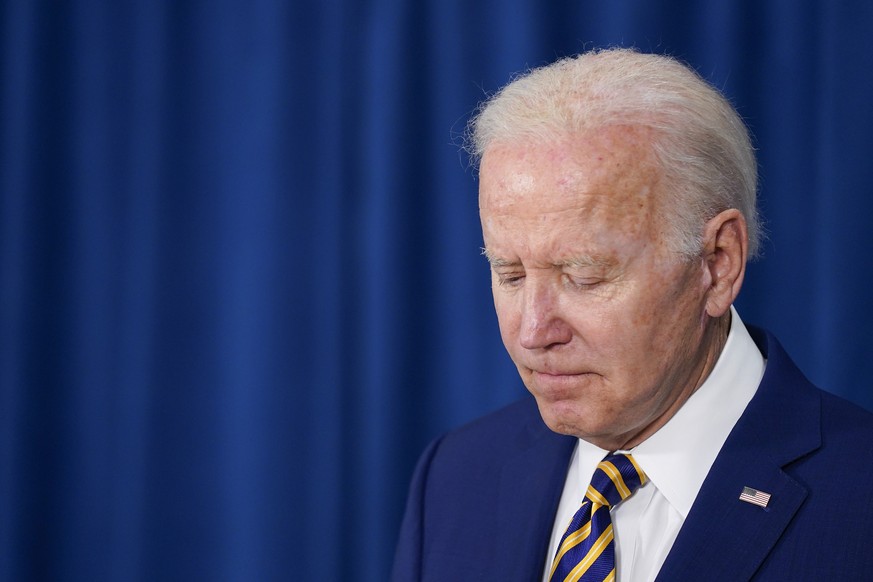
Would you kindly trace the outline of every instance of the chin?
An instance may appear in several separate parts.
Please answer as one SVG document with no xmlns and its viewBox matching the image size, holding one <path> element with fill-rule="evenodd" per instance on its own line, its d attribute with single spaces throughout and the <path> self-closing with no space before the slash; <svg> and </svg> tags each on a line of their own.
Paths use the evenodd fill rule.
<svg viewBox="0 0 873 582">
<path fill-rule="evenodd" d="M 548 428 L 556 433 L 579 438 L 606 450 L 617 450 L 622 443 L 613 441 L 620 440 L 621 433 L 616 433 L 617 418 L 605 419 L 599 410 L 586 410 L 585 406 L 576 402 L 568 401 L 549 402 L 537 397 L 536 399 L 541 417 Z"/>
<path fill-rule="evenodd" d="M 585 434 L 589 434 L 587 430 L 583 430 L 583 426 L 586 415 L 578 410 L 574 403 L 565 401 L 551 402 L 546 402 L 541 398 L 536 398 L 541 417 L 549 429 L 556 433 L 583 438 Z"/>
</svg>

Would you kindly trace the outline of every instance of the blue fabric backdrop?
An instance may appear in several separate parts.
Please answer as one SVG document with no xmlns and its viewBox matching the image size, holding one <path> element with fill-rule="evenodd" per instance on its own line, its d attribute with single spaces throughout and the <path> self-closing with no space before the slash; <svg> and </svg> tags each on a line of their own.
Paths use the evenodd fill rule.
<svg viewBox="0 0 873 582">
<path fill-rule="evenodd" d="M 524 393 L 498 338 L 478 227 L 475 177 L 455 145 L 476 102 L 519 70 L 588 48 L 619 44 L 681 57 L 726 91 L 753 129 L 760 152 L 763 208 L 770 233 L 763 260 L 751 268 L 739 307 L 746 320 L 773 328 L 812 380 L 873 410 L 870 295 L 873 237 L 873 68 L 873 4 L 867 1 L 717 0 L 578 2 L 427 0 L 221 0 L 201 2 L 71 0 L 67 2 L 7 0 L 0 16 L 0 580 L 386 580 L 412 463 L 429 438 Z"/>
</svg>

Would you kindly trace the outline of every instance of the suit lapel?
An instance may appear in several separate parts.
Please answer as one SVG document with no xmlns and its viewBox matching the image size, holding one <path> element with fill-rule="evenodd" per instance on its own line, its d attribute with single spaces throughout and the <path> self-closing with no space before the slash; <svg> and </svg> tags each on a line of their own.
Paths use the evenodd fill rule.
<svg viewBox="0 0 873 582">
<path fill-rule="evenodd" d="M 697 580 L 738 582 L 750 579 L 776 543 L 807 495 L 805 488 L 793 480 L 771 459 L 754 452 L 755 443 L 734 439 L 730 446 L 726 445 L 710 472 L 660 573 L 658 580 Z M 745 485 L 772 494 L 767 507 L 763 508 L 740 500 L 739 496 Z"/>
<path fill-rule="evenodd" d="M 553 433 L 543 423 L 534 407 L 535 417 L 531 418 L 523 437 L 519 452 L 505 464 L 500 476 L 498 488 L 498 512 L 493 533 L 495 540 L 494 562 L 492 568 L 493 580 L 527 582 L 540 579 L 545 565 L 545 558 L 554 519 L 566 476 L 570 458 L 576 442 L 575 438 Z"/>
<path fill-rule="evenodd" d="M 750 579 L 773 548 L 807 496 L 807 489 L 782 470 L 786 465 L 820 446 L 820 398 L 774 339 L 750 328 L 753 336 L 767 359 L 767 368 L 758 391 L 728 438 L 711 469 L 659 575 L 658 580 L 697 580 L 737 582 Z M 739 496 L 745 486 L 772 494 L 767 507 L 763 508 L 740 500 Z"/>
</svg>

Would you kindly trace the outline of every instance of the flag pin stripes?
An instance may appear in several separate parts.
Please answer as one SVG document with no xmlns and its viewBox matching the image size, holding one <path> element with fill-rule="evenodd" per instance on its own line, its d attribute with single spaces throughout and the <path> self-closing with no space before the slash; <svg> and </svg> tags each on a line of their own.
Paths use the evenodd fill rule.
<svg viewBox="0 0 873 582">
<path fill-rule="evenodd" d="M 742 492 L 739 497 L 740 500 L 762 507 L 767 507 L 771 496 L 769 493 L 764 492 L 748 487 L 744 487 Z"/>
</svg>

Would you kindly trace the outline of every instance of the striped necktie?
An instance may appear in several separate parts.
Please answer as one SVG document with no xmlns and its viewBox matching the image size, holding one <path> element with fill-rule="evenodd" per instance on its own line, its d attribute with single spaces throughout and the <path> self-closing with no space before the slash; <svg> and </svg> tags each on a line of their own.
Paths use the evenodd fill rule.
<svg viewBox="0 0 873 582">
<path fill-rule="evenodd" d="M 612 454 L 604 458 L 596 469 L 581 506 L 574 516 L 566 532 L 562 538 L 552 566 L 549 582 L 593 582 L 614 581 L 616 576 L 613 528 L 609 509 L 630 496 L 639 487 L 646 482 L 646 476 L 630 455 L 622 454 Z"/>
</svg>

